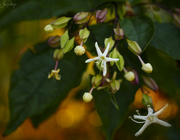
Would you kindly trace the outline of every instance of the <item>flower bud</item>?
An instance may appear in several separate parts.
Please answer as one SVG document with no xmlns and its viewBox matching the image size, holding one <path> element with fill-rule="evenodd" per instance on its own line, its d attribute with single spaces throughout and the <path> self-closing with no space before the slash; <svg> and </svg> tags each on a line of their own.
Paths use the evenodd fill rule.
<svg viewBox="0 0 180 140">
<path fill-rule="evenodd" d="M 90 32 L 87 28 L 83 28 L 85 29 L 81 29 L 79 32 L 79 36 L 81 40 L 85 43 L 87 40 L 89 36 Z"/>
<path fill-rule="evenodd" d="M 55 61 L 57 60 L 61 60 L 64 56 L 64 54 L 63 49 L 56 49 L 54 52 L 53 57 Z"/>
<path fill-rule="evenodd" d="M 53 27 L 49 24 L 50 25 L 46 25 L 44 28 L 44 31 L 47 33 L 53 32 L 54 31 Z"/>
<path fill-rule="evenodd" d="M 135 78 L 135 74 L 131 71 L 127 72 L 126 72 L 124 76 L 128 81 L 133 81 Z"/>
<path fill-rule="evenodd" d="M 49 37 L 48 44 L 49 46 L 53 48 L 55 47 L 59 47 L 60 45 L 60 36 L 56 35 L 57 36 L 54 36 L 50 38 Z"/>
<path fill-rule="evenodd" d="M 52 24 L 54 27 L 55 28 L 62 28 L 66 26 L 70 19 L 71 21 L 71 18 L 69 17 L 61 17 L 59 18 L 52 23 Z"/>
<path fill-rule="evenodd" d="M 106 20 L 107 8 L 106 8 L 102 10 L 97 10 L 96 15 L 97 23 L 101 23 L 105 21 Z"/>
<path fill-rule="evenodd" d="M 147 64 L 142 64 L 142 68 L 141 68 L 144 72 L 149 73 L 151 73 L 153 69 L 150 63 L 145 63 Z"/>
<path fill-rule="evenodd" d="M 133 69 L 134 70 L 132 70 L 135 76 L 134 80 L 131 82 L 133 86 L 134 85 L 138 85 L 139 84 L 139 80 L 137 71 Z"/>
<path fill-rule="evenodd" d="M 157 91 L 159 88 L 155 81 L 150 77 L 147 77 L 143 76 L 143 80 L 146 85 L 152 89 L 152 90 Z"/>
<path fill-rule="evenodd" d="M 126 39 L 128 44 L 128 49 L 136 55 L 138 55 L 142 53 L 142 51 L 140 47 L 137 43 L 137 42 Z"/>
<path fill-rule="evenodd" d="M 120 86 L 121 80 L 113 80 L 110 84 L 111 89 L 112 93 L 116 93 L 120 88 Z"/>
<path fill-rule="evenodd" d="M 74 51 L 76 55 L 83 55 L 85 52 L 85 50 L 83 46 L 79 45 L 75 47 Z"/>
<path fill-rule="evenodd" d="M 120 40 L 123 39 L 124 35 L 124 30 L 121 28 L 117 27 L 112 30 L 114 31 L 116 40 Z"/>
<path fill-rule="evenodd" d="M 76 14 L 76 16 L 75 14 L 73 18 L 76 22 L 76 24 L 82 24 L 86 22 L 87 22 L 87 16 L 90 14 L 87 12 L 80 12 Z"/>
<path fill-rule="evenodd" d="M 93 97 L 90 93 L 86 92 L 85 92 L 83 96 L 83 101 L 86 102 L 90 102 L 93 98 Z"/>
<path fill-rule="evenodd" d="M 101 84 L 102 76 L 101 75 L 97 75 L 93 77 L 92 80 L 92 85 L 95 87 L 99 86 Z"/>
<path fill-rule="evenodd" d="M 144 106 L 149 106 L 149 104 L 152 108 L 153 105 L 152 98 L 148 95 L 144 93 L 143 92 L 142 98 L 142 102 Z"/>
</svg>

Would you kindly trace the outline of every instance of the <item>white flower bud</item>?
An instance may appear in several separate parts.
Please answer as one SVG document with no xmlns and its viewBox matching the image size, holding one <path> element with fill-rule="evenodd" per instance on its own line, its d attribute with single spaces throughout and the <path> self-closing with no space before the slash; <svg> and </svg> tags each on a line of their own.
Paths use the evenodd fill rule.
<svg viewBox="0 0 180 140">
<path fill-rule="evenodd" d="M 79 45 L 80 46 L 76 46 L 74 50 L 74 51 L 76 54 L 77 55 L 83 55 L 85 52 L 85 50 L 83 46 Z"/>
<path fill-rule="evenodd" d="M 86 102 L 90 102 L 93 98 L 93 97 L 90 93 L 86 92 L 85 92 L 83 96 L 83 101 Z"/>
<path fill-rule="evenodd" d="M 48 33 L 51 32 L 53 32 L 54 29 L 53 28 L 51 25 L 47 25 L 44 27 L 44 31 Z"/>
<path fill-rule="evenodd" d="M 129 81 L 133 81 L 135 79 L 135 75 L 132 71 L 128 71 L 130 72 L 125 73 L 124 77 Z"/>
<path fill-rule="evenodd" d="M 151 73 L 153 69 L 151 64 L 149 63 L 145 63 L 147 64 L 143 64 L 141 69 L 145 72 L 147 73 Z"/>
</svg>

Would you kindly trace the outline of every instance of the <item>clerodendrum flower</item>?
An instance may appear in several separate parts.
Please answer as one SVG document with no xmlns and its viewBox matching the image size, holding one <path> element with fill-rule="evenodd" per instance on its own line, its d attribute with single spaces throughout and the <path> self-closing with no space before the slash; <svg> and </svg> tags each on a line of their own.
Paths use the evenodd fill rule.
<svg viewBox="0 0 180 140">
<path fill-rule="evenodd" d="M 158 115 L 162 113 L 168 106 L 168 104 L 165 105 L 165 106 L 158 111 L 154 113 L 153 114 L 153 110 L 148 104 L 148 115 L 146 116 L 142 116 L 140 115 L 138 109 L 137 112 L 138 115 L 134 115 L 134 119 L 144 120 L 143 122 L 139 122 L 135 120 L 134 121 L 130 115 L 130 118 L 131 120 L 137 123 L 144 123 L 144 124 L 140 130 L 134 135 L 137 136 L 141 135 L 146 128 L 151 124 L 153 123 L 157 123 L 163 126 L 167 127 L 171 127 L 171 124 L 168 123 L 159 119 L 158 120 Z"/>
<path fill-rule="evenodd" d="M 102 53 L 99 47 L 97 42 L 96 41 L 95 45 L 98 56 L 94 58 L 86 60 L 85 63 L 88 63 L 93 61 L 97 61 L 99 64 L 101 61 L 101 67 L 103 71 L 103 75 L 104 77 L 107 73 L 107 70 L 106 63 L 112 61 L 116 62 L 117 61 L 120 59 L 106 57 L 108 53 L 110 45 L 110 43 L 108 43 L 107 47 L 104 52 L 105 53 Z"/>
<path fill-rule="evenodd" d="M 60 69 L 56 69 L 58 70 L 53 70 L 52 69 L 51 74 L 48 75 L 48 79 L 51 79 L 49 78 L 53 77 L 57 80 L 60 80 L 61 78 L 62 77 L 58 74 L 60 71 Z"/>
</svg>

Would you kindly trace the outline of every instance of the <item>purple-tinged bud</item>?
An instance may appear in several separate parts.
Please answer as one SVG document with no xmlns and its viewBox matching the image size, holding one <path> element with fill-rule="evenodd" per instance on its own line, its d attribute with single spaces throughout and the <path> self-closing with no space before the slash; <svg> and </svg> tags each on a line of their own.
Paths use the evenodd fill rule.
<svg viewBox="0 0 180 140">
<path fill-rule="evenodd" d="M 48 45 L 53 48 L 55 47 L 59 47 L 60 45 L 60 36 L 56 35 L 57 36 L 53 36 L 48 39 Z"/>
<path fill-rule="evenodd" d="M 102 10 L 97 10 L 96 15 L 97 23 L 101 23 L 105 21 L 106 20 L 107 8 L 106 8 Z"/>
<path fill-rule="evenodd" d="M 137 71 L 133 69 L 134 70 L 132 70 L 135 75 L 135 79 L 131 82 L 133 86 L 134 85 L 138 85 L 139 84 L 139 80 Z"/>
<path fill-rule="evenodd" d="M 150 77 L 147 77 L 143 76 L 143 80 L 146 85 L 152 89 L 152 90 L 157 91 L 159 88 L 155 81 Z"/>
<path fill-rule="evenodd" d="M 87 12 L 81 12 L 77 13 L 76 15 L 74 15 L 73 19 L 75 20 L 76 24 L 82 24 L 86 22 L 87 22 L 88 18 L 87 20 L 87 16 L 90 14 Z"/>
<path fill-rule="evenodd" d="M 124 30 L 121 28 L 117 27 L 112 30 L 114 31 L 116 40 L 120 40 L 123 39 L 124 35 Z"/>
</svg>

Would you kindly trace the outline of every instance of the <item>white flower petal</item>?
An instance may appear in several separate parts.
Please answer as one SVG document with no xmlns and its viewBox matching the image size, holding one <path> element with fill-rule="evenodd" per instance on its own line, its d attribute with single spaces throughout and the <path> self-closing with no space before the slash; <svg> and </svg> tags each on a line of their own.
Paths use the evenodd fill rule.
<svg viewBox="0 0 180 140">
<path fill-rule="evenodd" d="M 84 62 L 87 63 L 98 60 L 100 58 L 98 57 L 94 57 L 96 58 L 88 59 Z"/>
<path fill-rule="evenodd" d="M 101 62 L 104 63 L 103 74 L 103 76 L 106 76 L 107 72 L 106 63 L 105 61 Z"/>
<path fill-rule="evenodd" d="M 98 56 L 102 56 L 102 53 L 99 47 L 97 42 L 95 42 L 95 46 Z"/>
<path fill-rule="evenodd" d="M 109 50 L 110 44 L 109 42 L 103 54 L 105 56 L 107 56 Z"/>
<path fill-rule="evenodd" d="M 171 127 L 171 124 L 168 123 L 157 118 L 156 117 L 155 123 L 157 123 L 163 126 L 167 127 Z"/>
<path fill-rule="evenodd" d="M 168 104 L 165 105 L 165 106 L 153 114 L 156 116 L 157 116 L 162 113 L 166 108 L 167 110 Z"/>
<path fill-rule="evenodd" d="M 133 115 L 134 119 L 145 120 L 147 119 L 147 116 L 143 116 Z"/>
<path fill-rule="evenodd" d="M 151 123 L 152 122 L 147 121 L 146 122 L 142 127 L 135 135 L 136 136 L 137 136 L 141 135 L 144 131 Z"/>
<path fill-rule="evenodd" d="M 106 57 L 106 61 L 108 62 L 113 61 L 115 62 L 119 60 L 120 59 Z"/>
</svg>

